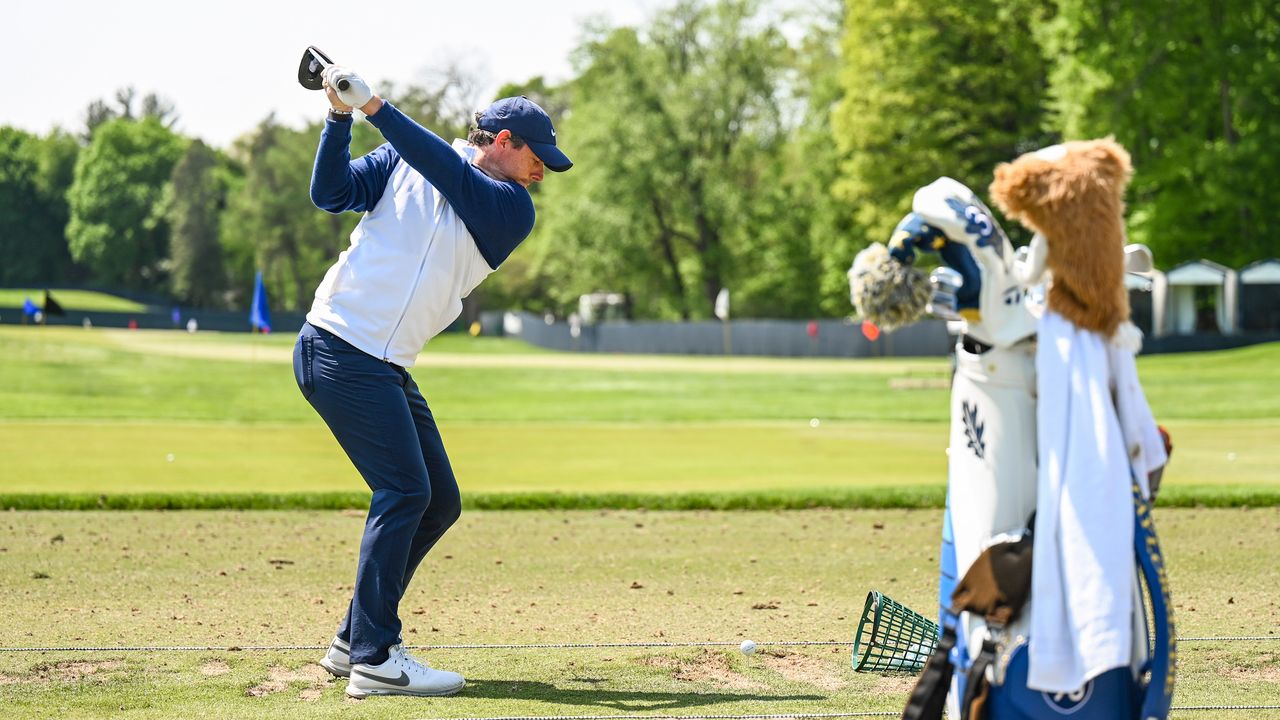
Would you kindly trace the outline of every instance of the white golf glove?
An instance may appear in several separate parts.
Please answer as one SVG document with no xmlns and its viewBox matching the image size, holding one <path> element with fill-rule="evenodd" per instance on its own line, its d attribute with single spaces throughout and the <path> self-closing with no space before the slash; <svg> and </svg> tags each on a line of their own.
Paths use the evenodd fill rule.
<svg viewBox="0 0 1280 720">
<path fill-rule="evenodd" d="M 331 65 L 322 72 L 323 78 L 334 90 L 342 102 L 356 108 L 362 107 L 372 99 L 373 91 L 365 80 L 352 70 L 343 66 Z M 340 89 L 340 84 L 345 79 L 347 86 L 345 90 Z"/>
</svg>

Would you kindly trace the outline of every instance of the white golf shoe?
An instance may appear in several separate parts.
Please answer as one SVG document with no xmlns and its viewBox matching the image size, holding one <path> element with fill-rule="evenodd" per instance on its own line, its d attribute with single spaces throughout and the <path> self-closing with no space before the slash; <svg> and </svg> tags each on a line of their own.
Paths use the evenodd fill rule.
<svg viewBox="0 0 1280 720">
<path fill-rule="evenodd" d="M 324 657 L 317 663 L 335 677 L 346 678 L 350 676 L 351 667 L 350 658 L 350 645 L 335 635 Z"/>
<path fill-rule="evenodd" d="M 434 669 L 412 657 L 404 650 L 402 645 L 397 644 L 390 648 L 388 660 L 378 666 L 361 663 L 351 665 L 346 694 L 354 698 L 362 698 L 372 695 L 442 696 L 455 694 L 466 685 L 464 678 L 457 673 Z"/>
<path fill-rule="evenodd" d="M 335 636 L 324 658 L 319 661 L 319 665 L 336 677 L 349 677 L 351 672 L 350 655 L 350 645 Z"/>
</svg>

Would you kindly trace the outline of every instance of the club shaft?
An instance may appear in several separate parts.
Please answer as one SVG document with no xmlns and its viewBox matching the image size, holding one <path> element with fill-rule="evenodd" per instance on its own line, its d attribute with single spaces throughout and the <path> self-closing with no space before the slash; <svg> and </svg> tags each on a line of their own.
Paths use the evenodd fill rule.
<svg viewBox="0 0 1280 720">
<path fill-rule="evenodd" d="M 308 50 L 315 62 L 323 68 L 327 69 L 331 64 L 327 62 L 313 49 Z M 344 79 L 338 81 L 338 89 L 342 91 L 349 89 L 349 82 Z"/>
</svg>

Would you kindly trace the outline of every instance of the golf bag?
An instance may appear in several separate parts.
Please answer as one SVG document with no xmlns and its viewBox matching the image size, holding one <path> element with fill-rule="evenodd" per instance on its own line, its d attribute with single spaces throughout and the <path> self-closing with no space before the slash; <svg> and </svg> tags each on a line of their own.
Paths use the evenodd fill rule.
<svg viewBox="0 0 1280 720">
<path fill-rule="evenodd" d="M 918 190 L 910 213 L 888 242 L 889 251 L 899 262 L 912 263 L 917 251 L 935 252 L 961 281 L 943 285 L 933 304 L 954 309 L 959 330 L 952 387 L 947 499 L 940 559 L 939 614 L 940 642 L 922 674 L 903 717 L 925 719 L 947 713 L 952 719 L 1033 720 L 1064 717 L 1125 720 L 1167 717 L 1172 692 L 1173 636 L 1163 569 L 1146 502 L 1135 485 L 1134 639 L 1131 666 L 1113 668 L 1071 693 L 1044 693 L 1027 687 L 1029 630 L 1032 604 L 1030 562 L 1037 488 L 1036 325 L 1043 308 L 1043 289 L 1024 285 L 1027 278 L 1039 279 L 1043 270 L 1042 243 L 1034 243 L 1030 256 L 1018 256 L 988 210 L 968 188 L 947 177 Z M 1145 581 L 1151 618 L 1145 614 L 1141 585 Z"/>
</svg>

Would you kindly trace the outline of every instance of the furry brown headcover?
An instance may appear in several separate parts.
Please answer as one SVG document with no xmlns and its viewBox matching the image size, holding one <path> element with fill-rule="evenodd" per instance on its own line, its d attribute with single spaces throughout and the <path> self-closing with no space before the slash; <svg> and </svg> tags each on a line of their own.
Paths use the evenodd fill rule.
<svg viewBox="0 0 1280 720">
<path fill-rule="evenodd" d="M 992 198 L 1007 215 L 1044 236 L 1048 244 L 1047 268 L 1053 273 L 1047 297 L 1049 307 L 1079 327 L 1109 336 L 1129 317 L 1128 293 L 1124 285 L 1124 192 L 1132 173 L 1129 153 L 1111 138 L 1063 143 L 1060 155 L 1052 152 L 1028 153 L 1011 162 L 998 165 L 990 191 Z"/>
</svg>

